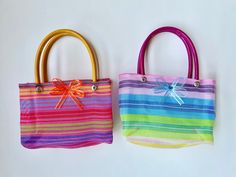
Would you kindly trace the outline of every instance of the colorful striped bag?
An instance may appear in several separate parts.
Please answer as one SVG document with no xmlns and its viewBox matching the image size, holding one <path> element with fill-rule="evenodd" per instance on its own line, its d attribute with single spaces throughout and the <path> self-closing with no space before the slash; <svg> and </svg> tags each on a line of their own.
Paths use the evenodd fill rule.
<svg viewBox="0 0 236 177">
<path fill-rule="evenodd" d="M 199 80 L 199 68 L 196 50 L 190 38 L 182 31 L 173 27 L 162 27 L 152 32 L 143 43 L 139 56 L 137 73 L 128 73 L 120 75 L 119 88 L 119 105 L 123 128 L 123 134 L 127 139 L 129 141 L 133 143 L 146 146 L 166 148 L 173 148 L 189 146 L 206 143 L 213 143 L 213 128 L 215 117 L 215 80 Z M 151 39 L 156 35 L 163 32 L 169 32 L 175 34 L 181 38 L 185 45 L 188 53 L 189 65 L 188 76 L 187 78 L 179 77 L 174 77 L 155 75 L 146 75 L 144 69 L 144 61 L 145 51 Z M 193 68 L 194 64 L 194 78 L 192 78 Z"/>
<path fill-rule="evenodd" d="M 32 149 L 37 148 L 76 148 L 106 143 L 111 144 L 113 136 L 112 133 L 112 111 L 111 88 L 111 81 L 109 78 L 103 79 L 98 79 L 97 61 L 93 50 L 86 40 L 78 33 L 72 30 L 62 29 L 53 32 L 46 36 L 41 43 L 36 54 L 35 65 L 35 83 L 27 83 L 19 84 L 20 92 L 20 114 L 21 118 L 20 122 L 21 128 L 21 142 L 24 147 Z M 92 64 L 92 80 L 69 80 L 63 81 L 57 78 L 52 81 L 48 82 L 47 75 L 47 60 L 50 48 L 57 40 L 64 36 L 71 36 L 80 39 L 86 47 L 90 56 Z M 39 71 L 41 65 L 41 80 Z"/>
</svg>

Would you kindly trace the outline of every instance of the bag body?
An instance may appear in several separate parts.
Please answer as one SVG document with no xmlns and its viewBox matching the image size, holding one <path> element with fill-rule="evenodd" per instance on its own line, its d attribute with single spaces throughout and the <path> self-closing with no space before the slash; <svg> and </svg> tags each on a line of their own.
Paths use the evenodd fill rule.
<svg viewBox="0 0 236 177">
<path fill-rule="evenodd" d="M 37 148 L 77 148 L 105 143 L 112 144 L 112 108 L 111 85 L 111 81 L 109 78 L 103 79 L 98 79 L 96 60 L 92 49 L 85 39 L 78 33 L 74 31 L 65 29 L 67 30 L 58 30 L 51 33 L 42 41 L 37 53 L 35 63 L 35 83 L 25 83 L 19 84 L 20 92 L 20 107 L 21 143 L 24 147 L 32 149 Z M 80 39 L 85 45 L 89 52 L 92 61 L 93 79 L 78 80 L 80 79 L 63 81 L 59 79 L 55 79 L 52 81 L 47 81 L 47 71 L 46 69 L 48 53 L 54 42 L 64 36 L 72 36 Z M 40 61 L 41 59 L 41 72 L 42 78 L 40 81 L 39 67 Z M 42 51 L 44 52 L 42 57 Z"/>
<path fill-rule="evenodd" d="M 140 51 L 137 73 L 129 73 L 121 74 L 119 78 L 119 105 L 123 128 L 123 134 L 130 142 L 141 145 L 153 147 L 170 148 L 175 148 L 207 143 L 208 144 L 213 142 L 213 129 L 215 117 L 215 80 L 200 80 L 199 76 L 198 59 L 195 48 L 190 38 L 182 31 L 173 27 L 162 27 L 151 33 L 145 41 Z M 152 37 L 163 32 L 170 32 L 179 36 L 183 41 L 187 49 L 189 58 L 189 65 L 188 78 L 156 75 L 145 74 L 144 67 L 144 58 L 145 50 Z M 195 73 L 194 78 L 192 78 L 193 68 L 193 63 Z"/>
</svg>

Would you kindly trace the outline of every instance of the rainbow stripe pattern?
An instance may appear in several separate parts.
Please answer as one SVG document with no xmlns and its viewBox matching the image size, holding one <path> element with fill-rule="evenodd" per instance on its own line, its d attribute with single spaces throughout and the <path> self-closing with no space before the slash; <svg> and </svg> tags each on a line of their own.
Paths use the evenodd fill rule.
<svg viewBox="0 0 236 177">
<path fill-rule="evenodd" d="M 95 145 L 102 143 L 106 143 L 111 144 L 113 139 L 112 130 L 112 108 L 111 85 L 111 79 L 101 79 L 96 82 L 97 90 L 93 92 L 91 88 L 93 84 L 91 80 L 80 80 L 82 83 L 81 89 L 85 92 L 85 97 L 79 99 L 83 105 L 83 109 L 79 108 L 72 99 L 68 97 L 60 109 L 55 109 L 56 104 L 60 99 L 61 95 L 51 95 L 50 92 L 54 87 L 51 81 L 40 85 L 44 88 L 42 92 L 36 92 L 36 84 L 34 83 L 19 84 L 20 92 L 20 107 L 21 143 L 24 147 L 32 149 L 37 148 L 76 148 Z M 63 81 L 67 84 L 71 81 Z"/>
<path fill-rule="evenodd" d="M 187 79 L 183 85 L 184 89 L 181 93 L 183 104 L 179 104 L 170 96 L 156 90 L 156 80 L 161 77 L 168 83 L 171 83 L 178 78 L 174 77 L 164 77 L 156 75 L 145 75 L 147 82 L 142 82 L 142 75 L 136 74 L 121 74 L 119 84 L 119 105 L 123 128 L 123 134 L 130 142 L 141 145 L 153 147 L 170 148 L 174 148 L 190 146 L 200 144 L 212 144 L 213 140 L 213 129 L 215 117 L 215 80 L 200 80 L 200 86 L 196 87 L 193 85 L 195 81 L 194 79 Z"/>
</svg>

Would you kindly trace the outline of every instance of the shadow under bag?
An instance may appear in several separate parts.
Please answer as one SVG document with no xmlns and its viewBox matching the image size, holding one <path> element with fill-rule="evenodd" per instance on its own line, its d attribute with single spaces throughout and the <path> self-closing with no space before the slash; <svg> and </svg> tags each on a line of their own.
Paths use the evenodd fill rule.
<svg viewBox="0 0 236 177">
<path fill-rule="evenodd" d="M 36 55 L 35 64 L 35 83 L 25 83 L 19 84 L 20 92 L 20 108 L 21 142 L 24 147 L 32 149 L 37 148 L 77 148 L 105 143 L 112 144 L 112 112 L 111 81 L 109 78 L 103 79 L 98 79 L 97 64 L 95 54 L 88 42 L 78 33 L 72 30 L 62 29 L 51 33 L 44 38 L 39 47 Z M 71 36 L 80 39 L 87 49 L 89 53 L 92 64 L 92 79 L 82 80 L 76 79 L 63 81 L 58 78 L 56 78 L 49 82 L 47 76 L 47 60 L 50 48 L 57 40 L 64 36 Z M 40 67 L 41 62 L 41 80 L 39 71 Z"/>
<path fill-rule="evenodd" d="M 119 81 L 119 105 L 123 128 L 123 134 L 130 142 L 141 145 L 154 147 L 169 148 L 185 147 L 199 144 L 212 143 L 213 141 L 213 129 L 215 117 L 215 80 L 205 80 L 199 79 L 199 67 L 197 54 L 193 43 L 189 37 L 182 31 L 174 27 L 162 27 L 152 32 L 143 43 L 139 56 L 137 69 L 137 73 L 130 73 L 120 74 Z M 185 44 L 188 54 L 188 77 L 172 77 L 166 76 L 145 74 L 144 65 L 144 61 L 145 51 L 149 43 L 154 36 L 164 32 L 169 32 L 177 35 Z M 194 78 L 193 75 L 193 64 L 194 66 Z"/>
</svg>

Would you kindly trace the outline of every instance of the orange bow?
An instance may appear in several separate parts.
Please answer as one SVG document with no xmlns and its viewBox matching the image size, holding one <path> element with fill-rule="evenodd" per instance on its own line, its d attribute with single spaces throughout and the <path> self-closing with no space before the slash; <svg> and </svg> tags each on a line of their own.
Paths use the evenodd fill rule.
<svg viewBox="0 0 236 177">
<path fill-rule="evenodd" d="M 85 92 L 80 89 L 80 87 L 82 84 L 82 82 L 78 80 L 74 80 L 70 82 L 68 86 L 61 80 L 56 78 L 54 79 L 53 80 L 53 84 L 55 87 L 50 92 L 51 95 L 62 95 L 62 96 L 58 102 L 55 108 L 55 109 L 59 109 L 64 103 L 68 96 L 70 96 L 77 105 L 82 109 L 83 109 L 83 106 L 77 97 L 82 98 L 85 96 Z"/>
</svg>

